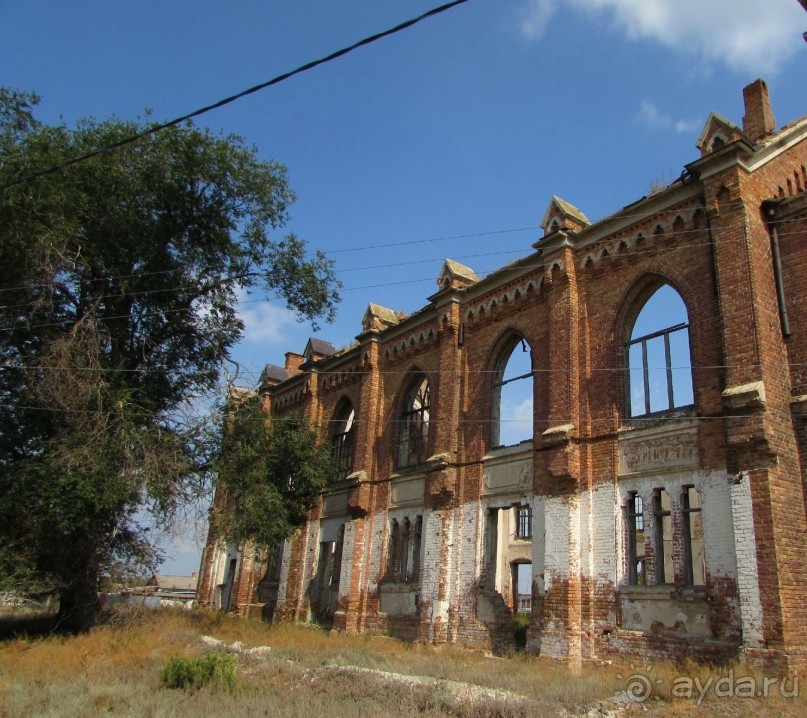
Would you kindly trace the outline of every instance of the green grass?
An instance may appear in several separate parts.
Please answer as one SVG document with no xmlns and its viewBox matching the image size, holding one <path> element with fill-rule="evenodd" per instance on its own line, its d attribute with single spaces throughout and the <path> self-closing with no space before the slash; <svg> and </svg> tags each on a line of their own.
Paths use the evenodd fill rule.
<svg viewBox="0 0 807 718">
<path fill-rule="evenodd" d="M 235 656 L 214 653 L 198 658 L 187 658 L 177 655 L 171 657 L 160 674 L 160 683 L 164 688 L 194 690 L 209 686 L 216 690 L 232 693 L 236 687 L 236 674 L 237 660 Z"/>
</svg>

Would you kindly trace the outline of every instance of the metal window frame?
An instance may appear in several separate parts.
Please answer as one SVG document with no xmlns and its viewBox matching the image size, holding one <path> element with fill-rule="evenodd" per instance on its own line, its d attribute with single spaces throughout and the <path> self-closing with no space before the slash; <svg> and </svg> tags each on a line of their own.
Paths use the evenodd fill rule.
<svg viewBox="0 0 807 718">
<path fill-rule="evenodd" d="M 685 322 L 632 339 L 625 343 L 628 373 L 627 390 L 627 403 L 628 413 L 631 418 L 641 416 L 665 413 L 691 405 L 691 404 L 676 406 L 674 392 L 670 340 L 670 335 L 676 332 L 686 330 L 688 340 L 689 323 Z M 666 409 L 651 412 L 650 401 L 650 368 L 648 364 L 648 342 L 659 337 L 663 337 L 664 343 L 667 393 L 668 405 Z M 631 366 L 630 351 L 634 345 L 641 345 L 644 409 L 643 413 L 633 413 L 633 404 L 631 396 L 631 373 L 639 368 Z"/>
<path fill-rule="evenodd" d="M 532 530 L 533 516 L 532 507 L 528 505 L 520 505 L 516 507 L 516 537 L 519 539 L 528 540 L 532 540 Z"/>
<path fill-rule="evenodd" d="M 428 446 L 429 430 L 429 417 L 431 408 L 430 385 L 427 378 L 423 376 L 411 385 L 406 394 L 402 412 L 399 417 L 399 426 L 396 462 L 397 468 L 405 468 L 422 464 L 425 460 Z M 415 445 L 414 460 L 409 460 L 412 455 L 412 444 L 411 429 L 414 423 L 419 428 L 414 441 Z M 420 399 L 420 406 L 416 407 L 417 400 Z M 407 446 L 405 454 L 402 449 Z M 406 459 L 402 461 L 404 454 Z"/>
</svg>

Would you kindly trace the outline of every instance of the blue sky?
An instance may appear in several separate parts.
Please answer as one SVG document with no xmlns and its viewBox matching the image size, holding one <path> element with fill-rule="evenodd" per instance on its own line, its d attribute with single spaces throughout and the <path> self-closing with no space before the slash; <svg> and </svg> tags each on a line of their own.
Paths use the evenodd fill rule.
<svg viewBox="0 0 807 718">
<path fill-rule="evenodd" d="M 557 194 L 596 220 L 645 195 L 654 180 L 672 181 L 698 154 L 694 145 L 710 110 L 742 122 L 742 87 L 760 76 L 767 80 L 778 126 L 807 113 L 807 45 L 800 36 L 807 27 L 807 15 L 796 0 L 473 0 L 401 33 L 200 118 L 199 124 L 242 135 L 263 156 L 284 162 L 298 197 L 288 229 L 332 256 L 345 287 L 336 322 L 318 335 L 342 347 L 360 331 L 360 319 L 369 301 L 409 313 L 424 305 L 445 257 L 457 259 L 482 275 L 529 252 L 551 195 Z M 133 118 L 150 108 L 159 120 L 177 116 L 261 82 L 432 8 L 440 1 L 343 0 L 339 2 L 243 0 L 143 0 L 137 4 L 106 1 L 0 0 L 0 63 L 2 84 L 41 94 L 40 120 L 73 122 L 83 116 Z M 297 323 L 276 299 L 256 296 L 241 305 L 248 332 L 234 354 L 245 368 L 239 382 L 253 385 L 265 362 L 281 364 L 286 350 L 302 351 L 312 328 Z M 166 572 L 190 572 L 199 554 L 184 538 Z"/>
</svg>

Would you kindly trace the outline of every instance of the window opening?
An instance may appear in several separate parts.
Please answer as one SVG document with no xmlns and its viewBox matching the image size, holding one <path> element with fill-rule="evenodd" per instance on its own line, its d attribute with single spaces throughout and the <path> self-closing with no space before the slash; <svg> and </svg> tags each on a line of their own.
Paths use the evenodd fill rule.
<svg viewBox="0 0 807 718">
<path fill-rule="evenodd" d="M 388 572 L 389 580 L 394 581 L 396 577 L 396 573 L 395 569 L 396 565 L 396 556 L 398 544 L 399 532 L 398 520 L 394 519 L 391 522 L 390 529 L 388 553 Z"/>
<path fill-rule="evenodd" d="M 488 508 L 484 527 L 484 541 L 482 571 L 479 582 L 487 591 L 496 593 L 512 613 L 531 611 L 532 580 L 531 547 L 533 509 L 528 505 L 511 505 L 507 506 Z"/>
<path fill-rule="evenodd" d="M 654 493 L 655 545 L 655 556 L 656 564 L 655 571 L 657 584 L 670 584 L 674 583 L 672 508 L 671 499 L 667 491 L 663 489 L 658 489 Z"/>
<path fill-rule="evenodd" d="M 532 508 L 529 506 L 520 506 L 516 508 L 516 537 L 519 539 L 523 539 L 527 540 L 532 538 Z"/>
<path fill-rule="evenodd" d="M 267 567 L 265 580 L 271 582 L 276 582 L 280 580 L 284 542 L 282 541 L 269 549 L 267 556 Z"/>
<path fill-rule="evenodd" d="M 338 588 L 340 582 L 345 530 L 345 526 L 343 523 L 339 528 L 337 535 L 337 539 L 333 551 L 333 562 L 330 580 L 330 586 L 334 589 Z"/>
<path fill-rule="evenodd" d="M 402 525 L 402 529 L 400 553 L 400 565 L 397 577 L 397 580 L 402 582 L 407 581 L 407 573 L 409 565 L 409 557 L 410 535 L 411 525 L 409 519 L 405 518 Z"/>
<path fill-rule="evenodd" d="M 633 491 L 629 496 L 626 515 L 628 552 L 629 585 L 645 585 L 645 548 L 643 503 L 641 497 Z"/>
<path fill-rule="evenodd" d="M 634 417 L 667 411 L 691 405 L 694 401 L 689 344 L 689 327 L 686 308 L 679 294 L 668 285 L 664 285 L 651 296 L 637 317 L 630 340 L 627 344 L 629 369 L 630 415 Z"/>
<path fill-rule="evenodd" d="M 514 610 L 515 613 L 530 613 L 532 609 L 531 601 L 532 597 L 532 562 L 521 562 L 513 564 Z"/>
<path fill-rule="evenodd" d="M 343 479 L 352 472 L 353 466 L 354 443 L 355 433 L 354 426 L 355 412 L 350 404 L 346 403 L 336 416 L 334 423 L 331 446 L 332 446 L 332 455 L 338 466 L 338 478 Z"/>
<path fill-rule="evenodd" d="M 684 487 L 682 499 L 683 504 L 684 552 L 684 563 L 685 585 L 690 586 L 702 586 L 706 584 L 705 567 L 705 551 L 702 516 L 702 507 L 700 493 L 692 486 Z"/>
<path fill-rule="evenodd" d="M 324 541 L 320 543 L 320 549 L 318 567 L 318 582 L 321 589 L 327 588 L 331 585 L 336 542 L 332 541 Z"/>
<path fill-rule="evenodd" d="M 312 587 L 312 595 L 311 608 L 314 618 L 325 625 L 331 625 L 336 607 L 338 598 L 339 573 L 341 569 L 341 541 L 338 537 L 336 541 L 320 541 L 319 558 L 315 583 Z M 341 529 L 338 536 L 342 535 Z"/>
<path fill-rule="evenodd" d="M 491 447 L 515 445 L 533 438 L 533 385 L 532 354 L 525 340 L 521 338 L 505 349 L 496 364 L 494 372 L 492 404 Z"/>
<path fill-rule="evenodd" d="M 221 610 L 228 611 L 232 608 L 231 604 L 237 566 L 237 558 L 231 558 L 229 561 L 227 571 L 224 582 L 221 587 Z"/>
<path fill-rule="evenodd" d="M 425 461 L 428 442 L 430 406 L 430 393 L 428 381 L 423 377 L 410 388 L 406 395 L 400 421 L 398 463 L 399 468 L 417 465 Z"/>
<path fill-rule="evenodd" d="M 422 516 L 417 516 L 413 521 L 407 516 L 399 522 L 396 518 L 391 521 L 389 538 L 388 555 L 388 566 L 386 580 L 390 582 L 411 583 L 418 582 L 420 578 L 422 527 Z"/>
<path fill-rule="evenodd" d="M 421 547 L 422 535 L 422 516 L 417 516 L 416 518 L 414 530 L 412 560 L 411 579 L 414 582 L 419 582 L 420 578 Z"/>
</svg>

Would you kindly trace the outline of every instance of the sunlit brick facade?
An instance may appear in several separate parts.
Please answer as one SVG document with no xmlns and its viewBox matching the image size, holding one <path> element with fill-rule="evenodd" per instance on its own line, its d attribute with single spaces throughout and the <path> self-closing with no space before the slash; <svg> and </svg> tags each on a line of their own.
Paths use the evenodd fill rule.
<svg viewBox="0 0 807 718">
<path fill-rule="evenodd" d="M 807 117 L 775 131 L 766 86 L 759 80 L 745 89 L 746 113 L 741 127 L 713 113 L 697 142 L 702 156 L 687 165 L 681 179 L 595 223 L 565 201 L 552 197 L 532 253 L 482 280 L 464 266 L 446 260 L 434 295 L 412 317 L 370 304 L 355 344 L 341 351 L 313 339 L 302 355 L 289 353 L 284 367 L 268 366 L 259 389 L 271 417 L 299 415 L 320 426 L 344 464 L 344 477 L 310 514 L 308 524 L 279 548 L 229 547 L 211 539 L 204 554 L 199 592 L 200 602 L 274 620 L 317 620 L 338 629 L 384 631 L 411 640 L 464 643 L 505 651 L 515 647 L 512 612 L 528 614 L 527 649 L 537 654 L 576 660 L 628 655 L 722 659 L 740 654 L 793 671 L 807 667 L 807 523 L 805 519 L 807 424 Z M 526 388 L 531 420 L 527 439 L 509 444 L 503 395 L 518 382 Z M 517 354 L 528 357 L 527 375 L 509 376 L 506 369 Z"/>
</svg>

